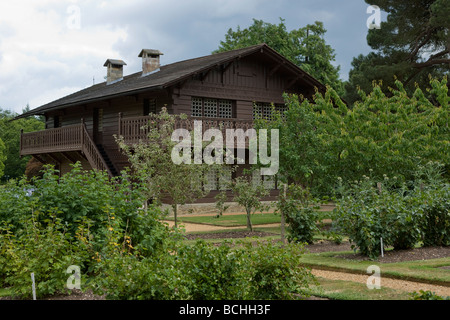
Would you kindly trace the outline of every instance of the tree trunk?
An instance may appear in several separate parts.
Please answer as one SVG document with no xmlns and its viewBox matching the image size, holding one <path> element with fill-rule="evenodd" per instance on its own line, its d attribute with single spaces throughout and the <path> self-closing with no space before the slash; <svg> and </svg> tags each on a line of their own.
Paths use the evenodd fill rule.
<svg viewBox="0 0 450 320">
<path fill-rule="evenodd" d="M 286 242 L 285 237 L 285 214 L 284 210 L 281 210 L 281 239 L 282 245 L 285 245 Z M 282 201 L 286 201 L 287 191 L 287 184 L 284 184 L 284 197 Z M 282 207 L 284 207 L 283 205 Z"/>
<path fill-rule="evenodd" d="M 174 213 L 174 218 L 175 228 L 177 228 L 177 204 L 173 204 L 172 206 Z"/>
<path fill-rule="evenodd" d="M 251 213 L 248 209 L 247 211 L 247 229 L 252 232 L 253 231 L 252 227 L 251 218 Z"/>
</svg>

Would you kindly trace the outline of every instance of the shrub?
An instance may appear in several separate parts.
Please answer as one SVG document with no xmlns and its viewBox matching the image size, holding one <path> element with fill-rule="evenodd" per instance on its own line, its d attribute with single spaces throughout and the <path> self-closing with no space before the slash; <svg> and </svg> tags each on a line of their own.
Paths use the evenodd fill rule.
<svg viewBox="0 0 450 320">
<path fill-rule="evenodd" d="M 24 179 L 17 181 L 11 181 L 3 187 L 0 193 L 0 285 L 13 285 L 15 294 L 19 297 L 27 297 L 31 294 L 30 285 L 30 274 L 34 271 L 39 296 L 53 294 L 64 289 L 65 282 L 69 276 L 65 272 L 70 265 L 76 265 L 80 267 L 82 274 L 89 276 L 101 272 L 102 262 L 115 255 L 117 249 L 127 252 L 138 251 L 141 256 L 150 257 L 166 251 L 172 239 L 176 239 L 179 235 L 171 232 L 160 220 L 164 213 L 158 208 L 151 205 L 147 210 L 141 209 L 143 202 L 141 186 L 133 184 L 125 171 L 120 178 L 109 180 L 105 173 L 92 171 L 84 172 L 77 163 L 72 171 L 60 178 L 56 171 L 50 166 L 46 167 L 42 179 L 33 179 L 31 184 Z"/>
<path fill-rule="evenodd" d="M 398 189 L 396 179 L 391 180 L 385 176 L 382 186 L 365 175 L 363 180 L 355 182 L 350 190 L 337 203 L 337 207 L 335 211 L 335 221 L 336 227 L 349 237 L 350 241 L 354 243 L 353 248 L 358 248 L 362 254 L 372 258 L 377 258 L 381 251 L 381 240 L 384 247 L 393 245 L 396 249 L 405 249 L 413 247 L 420 237 L 420 232 L 418 226 L 417 214 L 408 204 L 405 200 L 406 193 L 404 188 Z"/>
<path fill-rule="evenodd" d="M 423 201 L 420 206 L 423 211 L 423 217 L 421 225 L 421 230 L 423 234 L 423 240 L 424 246 L 450 246 L 450 184 L 442 184 L 441 186 L 433 188 L 423 192 L 421 198 Z"/>
<path fill-rule="evenodd" d="M 304 252 L 303 245 L 295 243 L 290 243 L 283 247 L 259 242 L 255 248 L 249 249 L 250 255 L 247 256 L 249 260 L 247 269 L 251 275 L 248 285 L 250 289 L 248 298 L 254 300 L 287 300 L 298 299 L 300 294 L 302 298 L 309 296 L 308 290 L 310 285 L 317 284 L 309 269 L 301 265 L 300 258 Z"/>
<path fill-rule="evenodd" d="M 445 297 L 445 298 L 436 294 L 436 293 L 429 291 L 420 290 L 419 292 L 414 291 L 414 292 L 410 294 L 410 300 L 450 300 L 450 297 Z"/>
<path fill-rule="evenodd" d="M 290 299 L 296 298 L 295 294 L 307 295 L 306 291 L 309 285 L 314 282 L 314 278 L 308 270 L 300 266 L 299 258 L 303 252 L 302 247 L 296 244 L 292 244 L 284 248 L 260 243 L 255 246 L 246 243 L 243 247 L 224 243 L 218 247 L 200 240 L 191 245 L 178 244 L 177 249 L 168 253 L 155 257 L 141 259 L 138 255 L 129 255 L 117 254 L 105 263 L 103 271 L 106 276 L 98 281 L 97 293 L 106 293 L 108 299 L 156 299 L 203 300 Z"/>
<path fill-rule="evenodd" d="M 280 199 L 277 205 L 279 210 L 283 212 L 287 222 L 288 240 L 290 241 L 305 242 L 309 244 L 313 243 L 313 235 L 319 230 L 317 226 L 318 215 L 316 211 L 317 207 L 313 205 L 309 191 L 297 185 L 290 185 L 287 189 L 286 196 L 281 194 Z"/>
<path fill-rule="evenodd" d="M 414 181 L 400 182 L 385 176 L 382 186 L 368 177 L 356 182 L 338 201 L 335 213 L 335 222 L 337 226 L 344 234 L 348 235 L 350 239 L 363 254 L 375 259 L 380 251 L 380 238 L 383 238 L 383 246 L 392 246 L 396 249 L 411 249 L 422 239 L 424 246 L 450 246 L 450 191 L 449 184 L 442 179 L 439 170 L 440 165 L 429 163 L 424 166 L 420 166 Z"/>
<path fill-rule="evenodd" d="M 7 227 L 3 228 L 0 236 L 2 256 L 1 261 L 3 265 L 1 272 L 4 278 L 4 284 L 11 286 L 13 295 L 22 298 L 28 298 L 32 296 L 31 283 L 31 273 L 35 273 L 36 291 L 36 296 L 41 297 L 65 291 L 65 285 L 69 276 L 66 272 L 67 268 L 72 265 L 83 267 L 88 258 L 86 253 L 79 249 L 77 242 L 71 239 L 60 219 L 53 213 L 48 215 L 36 211 L 32 216 L 22 221 L 24 228 L 14 235 Z M 44 225 L 37 220 L 40 215 L 49 217 Z"/>
</svg>

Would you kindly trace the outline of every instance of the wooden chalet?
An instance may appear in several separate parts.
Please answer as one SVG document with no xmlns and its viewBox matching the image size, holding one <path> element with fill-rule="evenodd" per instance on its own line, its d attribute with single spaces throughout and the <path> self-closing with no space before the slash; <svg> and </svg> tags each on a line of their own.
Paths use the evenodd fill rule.
<svg viewBox="0 0 450 320">
<path fill-rule="evenodd" d="M 252 128 L 255 115 L 270 116 L 272 102 L 278 108 L 284 108 L 283 92 L 301 94 L 307 98 L 315 94 L 315 88 L 324 92 L 325 86 L 265 44 L 244 48 L 160 66 L 161 51 L 144 49 L 138 55 L 142 60 L 142 71 L 124 77 L 123 70 L 127 65 L 123 60 L 107 59 L 104 65 L 107 69 L 107 81 L 87 88 L 22 114 L 18 118 L 36 115 L 44 115 L 46 124 L 46 130 L 21 134 L 20 156 L 30 155 L 45 164 L 50 163 L 55 165 L 62 175 L 70 170 L 70 164 L 79 160 L 86 169 L 106 170 L 110 176 L 116 176 L 128 163 L 127 158 L 120 151 L 113 135 L 122 135 L 127 143 L 131 144 L 144 137 L 144 133 L 140 128 L 147 123 L 153 113 L 158 113 L 164 105 L 171 114 L 187 114 L 188 120 L 180 127 L 187 127 L 195 120 L 202 120 L 203 130 L 217 126 L 220 121 L 227 128 Z M 212 172 L 209 182 L 210 195 L 199 202 L 210 202 L 221 187 L 219 179 Z M 266 184 L 272 195 L 276 194 L 277 185 L 275 180 L 266 180 Z M 235 173 L 239 175 L 244 166 Z"/>
</svg>

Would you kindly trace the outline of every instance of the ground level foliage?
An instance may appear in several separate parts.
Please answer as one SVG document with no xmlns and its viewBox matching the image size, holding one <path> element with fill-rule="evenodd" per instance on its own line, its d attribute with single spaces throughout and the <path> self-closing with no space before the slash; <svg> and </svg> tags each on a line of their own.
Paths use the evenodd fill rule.
<svg viewBox="0 0 450 320">
<path fill-rule="evenodd" d="M 334 228 L 344 235 L 348 236 L 355 246 L 363 254 L 375 259 L 379 256 L 382 248 L 391 247 L 395 250 L 410 249 L 420 244 L 424 246 L 450 246 L 450 184 L 441 177 L 438 164 L 430 163 L 418 172 L 415 180 L 400 183 L 396 177 L 385 176 L 383 181 L 379 182 L 368 176 L 359 181 L 355 181 L 351 188 L 347 189 L 338 200 L 333 221 Z M 421 172 L 427 175 L 422 177 Z"/>
<path fill-rule="evenodd" d="M 306 290 L 314 278 L 308 270 L 300 266 L 299 259 L 303 252 L 301 244 L 292 244 L 286 247 L 258 245 L 223 245 L 214 247 L 201 241 L 188 245 L 180 241 L 181 233 L 176 229 L 171 229 L 161 221 L 165 213 L 155 206 L 144 207 L 144 186 L 133 182 L 132 177 L 125 172 L 120 177 L 109 180 L 105 173 L 92 171 L 84 172 L 77 163 L 71 172 L 61 177 L 52 166 L 46 167 L 42 178 L 36 178 L 31 181 L 24 179 L 18 181 L 12 180 L 0 189 L 0 287 L 10 287 L 13 295 L 18 298 L 31 298 L 30 274 L 35 273 L 37 298 L 70 292 L 66 287 L 69 276 L 67 269 L 73 265 L 80 267 L 82 278 L 81 288 L 90 289 L 111 299 L 291 299 L 296 294 L 306 295 Z"/>
</svg>

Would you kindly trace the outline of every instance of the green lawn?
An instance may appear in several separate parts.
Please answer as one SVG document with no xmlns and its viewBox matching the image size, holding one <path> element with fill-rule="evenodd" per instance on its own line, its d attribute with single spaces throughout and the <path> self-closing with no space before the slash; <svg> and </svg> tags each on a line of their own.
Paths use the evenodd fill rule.
<svg viewBox="0 0 450 320">
<path fill-rule="evenodd" d="M 232 227 L 246 226 L 246 214 L 230 215 L 225 214 L 218 218 L 212 215 L 204 216 L 187 216 L 179 217 L 178 221 L 182 222 L 191 223 L 197 223 L 215 225 L 215 226 Z M 256 213 L 251 215 L 251 221 L 253 225 L 262 225 L 266 224 L 281 223 L 281 216 L 273 213 Z M 173 217 L 169 217 L 168 220 L 173 220 Z"/>
<path fill-rule="evenodd" d="M 214 215 L 196 216 L 186 216 L 178 217 L 178 221 L 182 222 L 191 223 L 196 223 L 227 227 L 233 227 L 246 226 L 247 216 L 246 214 L 224 214 L 218 218 Z M 281 216 L 276 213 L 256 213 L 251 215 L 251 221 L 253 225 L 259 225 L 281 223 Z M 328 219 L 329 213 L 325 212 L 321 212 L 321 219 Z M 168 217 L 167 220 L 174 220 L 174 217 Z"/>
<path fill-rule="evenodd" d="M 366 284 L 347 281 L 326 279 L 321 278 L 318 279 L 319 285 L 311 288 L 311 295 L 336 300 L 409 300 L 410 296 L 408 292 L 393 289 L 385 287 L 375 290 L 368 290 Z"/>
</svg>

